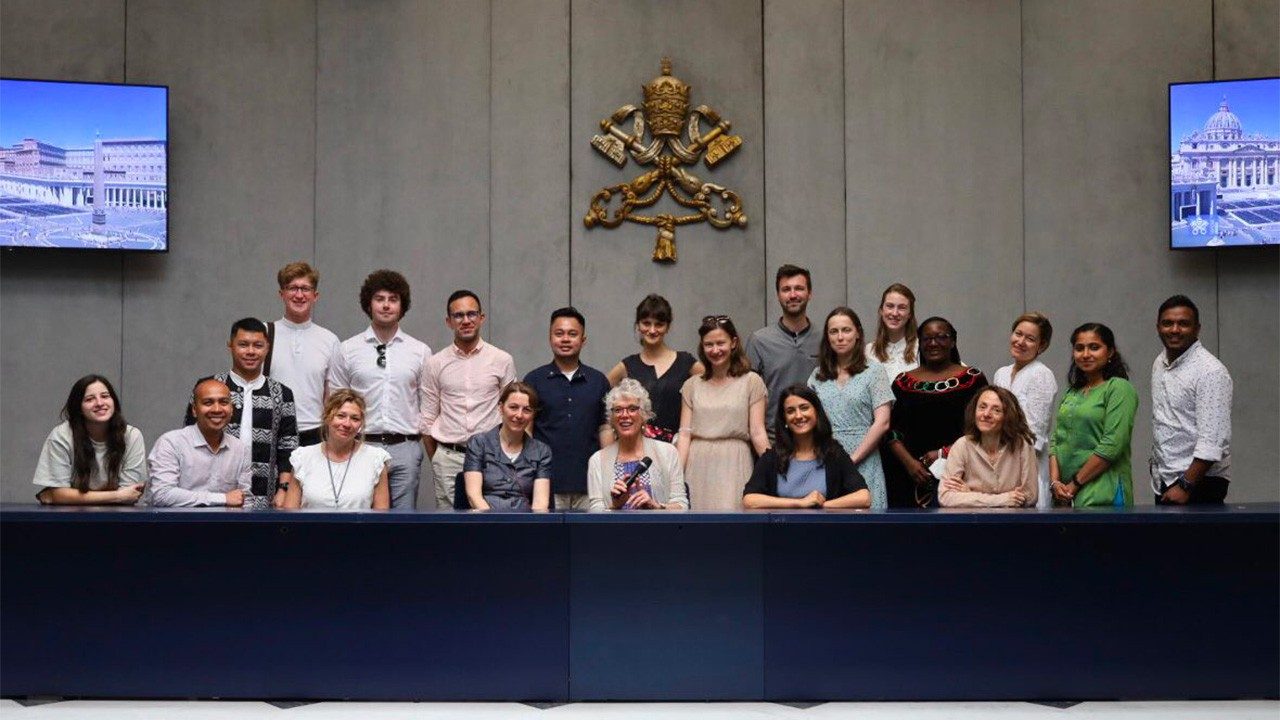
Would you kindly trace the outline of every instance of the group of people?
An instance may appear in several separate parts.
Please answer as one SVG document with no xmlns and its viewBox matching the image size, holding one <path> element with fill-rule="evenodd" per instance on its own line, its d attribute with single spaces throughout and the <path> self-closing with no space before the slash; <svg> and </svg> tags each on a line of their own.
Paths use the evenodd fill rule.
<svg viewBox="0 0 1280 720">
<path fill-rule="evenodd" d="M 73 384 L 58 424 L 45 441 L 33 480 L 41 503 L 356 509 L 415 508 L 424 454 L 433 467 L 436 507 L 510 511 L 682 509 L 1131 506 L 1134 501 L 1130 446 L 1138 399 L 1111 329 L 1089 322 L 1073 330 L 1066 391 L 1059 400 L 1056 376 L 1039 358 L 1049 348 L 1053 327 L 1042 313 L 1023 313 L 1011 325 L 1010 363 L 996 371 L 993 381 L 961 359 L 955 325 L 937 315 L 917 322 L 913 291 L 900 283 L 882 293 L 875 335 L 868 338 L 856 311 L 835 307 L 819 328 L 808 318 L 811 273 L 792 264 L 779 267 L 774 282 L 782 318 L 743 339 L 729 315 L 702 318 L 696 355 L 667 346 L 672 306 L 658 294 L 642 299 L 634 318 L 639 349 L 605 373 L 581 363 L 587 320 L 572 306 L 553 311 L 548 329 L 552 361 L 517 378 L 513 356 L 481 339 L 485 315 L 478 295 L 465 289 L 448 296 L 445 318 L 454 340 L 438 353 L 400 329 L 412 302 L 409 284 L 399 272 L 378 269 L 365 279 L 358 298 L 371 325 L 345 342 L 310 319 L 319 294 L 318 272 L 299 261 L 277 273 L 284 316 L 271 324 L 249 317 L 233 323 L 228 342 L 230 369 L 195 382 L 183 427 L 160 436 L 147 456 L 141 432 L 125 422 L 119 396 L 107 378 L 91 374 Z M 1180 294 L 1159 306 L 1156 328 L 1164 348 L 1153 363 L 1151 485 L 1157 504 L 1221 503 L 1229 488 L 1231 380 L 1226 368 L 1199 342 L 1199 309 Z"/>
</svg>

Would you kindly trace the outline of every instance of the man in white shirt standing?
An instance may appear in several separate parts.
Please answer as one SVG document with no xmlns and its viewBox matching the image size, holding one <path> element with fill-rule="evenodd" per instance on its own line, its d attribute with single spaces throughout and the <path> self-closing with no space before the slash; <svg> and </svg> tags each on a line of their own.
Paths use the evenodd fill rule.
<svg viewBox="0 0 1280 720">
<path fill-rule="evenodd" d="M 400 328 L 400 322 L 411 306 L 410 287 L 402 274 L 384 269 L 370 273 L 360 289 L 360 306 L 372 323 L 366 330 L 342 342 L 329 367 L 327 392 L 345 388 L 359 392 L 366 400 L 365 441 L 386 449 L 391 456 L 389 479 L 392 508 L 415 508 L 423 454 L 417 427 L 419 414 L 419 377 L 430 350 L 426 344 L 410 336 Z"/>
<path fill-rule="evenodd" d="M 1200 328 L 1198 309 L 1187 296 L 1176 295 L 1163 302 L 1158 311 L 1157 331 L 1165 349 L 1155 358 L 1151 375 L 1154 441 L 1150 466 L 1156 504 L 1222 504 L 1229 488 L 1230 463 L 1231 411 L 1233 387 L 1228 370 L 1198 340 Z"/>
<path fill-rule="evenodd" d="M 328 367 L 340 344 L 338 337 L 331 331 L 313 322 L 312 313 L 319 296 L 318 272 L 306 262 L 293 262 L 282 268 L 277 275 L 280 296 L 284 307 L 284 317 L 271 325 L 273 339 L 265 373 L 293 390 L 300 446 L 319 444 L 322 412 Z"/>
<path fill-rule="evenodd" d="M 468 441 L 472 435 L 491 429 L 499 423 L 498 398 L 502 388 L 516 379 L 515 368 L 511 355 L 483 341 L 480 334 L 485 318 L 478 296 L 466 289 L 453 292 L 447 300 L 445 321 L 454 334 L 453 342 L 432 356 L 425 364 L 420 382 L 421 394 L 419 427 L 435 476 L 435 496 L 437 509 L 452 508 L 456 476 L 462 470 Z"/>
</svg>

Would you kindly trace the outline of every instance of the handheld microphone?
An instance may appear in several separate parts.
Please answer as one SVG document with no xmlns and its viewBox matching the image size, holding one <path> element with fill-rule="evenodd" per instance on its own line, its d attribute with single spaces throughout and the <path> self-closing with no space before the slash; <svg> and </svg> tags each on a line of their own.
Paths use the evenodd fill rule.
<svg viewBox="0 0 1280 720">
<path fill-rule="evenodd" d="M 631 485 L 643 474 L 647 471 L 652 464 L 652 459 L 648 456 L 644 456 L 639 462 L 638 466 L 626 478 L 624 484 L 628 491 L 631 489 Z"/>
</svg>

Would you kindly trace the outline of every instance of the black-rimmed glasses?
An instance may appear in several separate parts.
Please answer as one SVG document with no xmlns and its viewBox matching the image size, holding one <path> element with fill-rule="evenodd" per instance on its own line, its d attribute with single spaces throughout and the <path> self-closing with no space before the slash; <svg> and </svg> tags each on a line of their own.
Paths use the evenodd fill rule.
<svg viewBox="0 0 1280 720">
<path fill-rule="evenodd" d="M 702 325 L 722 325 L 731 321 L 730 317 L 726 315 L 707 315 L 702 320 Z"/>
<path fill-rule="evenodd" d="M 385 369 L 387 365 L 387 358 L 386 356 L 387 344 L 383 343 L 376 346 L 377 358 L 376 363 L 379 368 Z"/>
</svg>

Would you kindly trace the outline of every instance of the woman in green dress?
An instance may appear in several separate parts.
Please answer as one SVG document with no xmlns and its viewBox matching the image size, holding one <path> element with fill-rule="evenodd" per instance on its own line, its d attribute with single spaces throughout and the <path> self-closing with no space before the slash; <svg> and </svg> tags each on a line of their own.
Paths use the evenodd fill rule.
<svg viewBox="0 0 1280 720">
<path fill-rule="evenodd" d="M 1133 506 L 1133 493 L 1130 443 L 1138 401 L 1136 390 L 1127 378 L 1127 368 L 1118 349 L 1111 329 L 1099 323 L 1085 323 L 1072 333 L 1072 365 L 1067 376 L 1069 388 L 1059 406 L 1050 448 L 1050 468 L 1051 490 L 1057 505 L 1078 507 L 1095 506 Z"/>
</svg>

